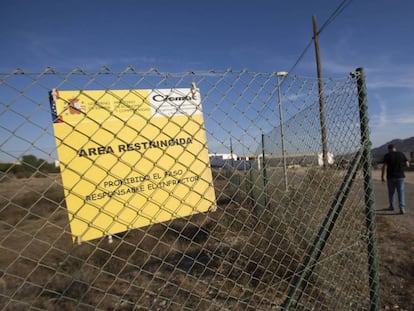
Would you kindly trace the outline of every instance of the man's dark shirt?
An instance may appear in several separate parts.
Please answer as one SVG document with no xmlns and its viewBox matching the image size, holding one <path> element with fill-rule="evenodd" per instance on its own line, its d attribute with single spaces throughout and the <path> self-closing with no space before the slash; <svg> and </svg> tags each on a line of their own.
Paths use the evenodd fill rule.
<svg viewBox="0 0 414 311">
<path fill-rule="evenodd" d="M 403 153 L 398 151 L 393 151 L 395 152 L 390 152 L 385 155 L 384 158 L 384 162 L 387 166 L 387 179 L 392 178 L 403 178 L 405 177 L 404 170 L 405 164 L 408 160 L 407 159 Z"/>
</svg>

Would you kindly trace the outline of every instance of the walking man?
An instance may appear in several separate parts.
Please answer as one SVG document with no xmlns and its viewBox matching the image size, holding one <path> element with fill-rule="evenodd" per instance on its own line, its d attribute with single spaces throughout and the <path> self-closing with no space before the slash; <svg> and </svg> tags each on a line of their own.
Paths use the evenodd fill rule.
<svg viewBox="0 0 414 311">
<path fill-rule="evenodd" d="M 395 206 L 394 203 L 394 199 L 395 191 L 397 191 L 398 198 L 399 202 L 400 213 L 403 214 L 405 213 L 405 195 L 404 182 L 405 180 L 404 167 L 408 168 L 410 164 L 405 155 L 401 152 L 397 151 L 395 145 L 391 144 L 388 147 L 388 153 L 384 157 L 384 165 L 383 163 L 381 178 L 384 183 L 385 181 L 384 175 L 386 171 L 387 187 L 388 187 L 389 207 L 390 210 L 394 210 Z"/>
</svg>

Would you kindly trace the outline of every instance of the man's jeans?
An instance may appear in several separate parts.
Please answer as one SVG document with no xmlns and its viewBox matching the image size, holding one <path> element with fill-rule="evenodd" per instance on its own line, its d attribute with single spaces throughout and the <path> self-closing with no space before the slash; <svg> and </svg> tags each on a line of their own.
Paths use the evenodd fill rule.
<svg viewBox="0 0 414 311">
<path fill-rule="evenodd" d="M 399 201 L 399 208 L 404 210 L 405 206 L 405 195 L 404 182 L 404 178 L 389 178 L 388 180 L 387 178 L 388 193 L 390 208 L 394 209 L 395 208 L 394 201 L 395 191 L 397 191 L 397 193 Z"/>
</svg>

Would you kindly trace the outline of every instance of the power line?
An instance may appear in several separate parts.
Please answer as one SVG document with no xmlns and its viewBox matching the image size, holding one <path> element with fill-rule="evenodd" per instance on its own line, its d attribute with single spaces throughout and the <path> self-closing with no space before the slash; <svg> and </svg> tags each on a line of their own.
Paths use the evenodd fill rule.
<svg viewBox="0 0 414 311">
<path fill-rule="evenodd" d="M 318 34 L 319 34 L 330 24 L 349 6 L 352 1 L 353 0 L 343 0 L 339 5 L 329 17 L 323 24 L 321 28 L 319 29 Z M 314 38 L 312 37 L 311 39 L 291 68 L 290 68 L 288 72 L 292 72 L 296 67 L 305 55 L 311 46 Z"/>
<path fill-rule="evenodd" d="M 349 6 L 352 1 L 353 0 L 343 0 L 342 2 L 335 10 L 320 28 L 318 32 L 319 35 L 329 24 L 330 24 L 344 11 L 347 6 Z"/>
<path fill-rule="evenodd" d="M 313 38 L 312 38 L 307 45 L 299 57 L 294 64 L 288 71 L 290 74 L 299 63 L 305 55 L 308 50 L 312 44 L 313 40 Z"/>
</svg>

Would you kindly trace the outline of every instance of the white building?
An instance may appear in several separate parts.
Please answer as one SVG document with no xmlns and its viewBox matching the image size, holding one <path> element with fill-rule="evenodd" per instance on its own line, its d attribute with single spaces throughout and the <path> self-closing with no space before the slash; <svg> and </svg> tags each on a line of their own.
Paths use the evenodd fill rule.
<svg viewBox="0 0 414 311">
<path fill-rule="evenodd" d="M 210 159 L 212 157 L 220 158 L 224 160 L 229 160 L 233 158 L 233 160 L 237 160 L 237 155 L 233 153 L 234 154 L 228 153 L 230 154 L 216 153 L 211 153 L 213 154 L 209 154 Z"/>
</svg>

